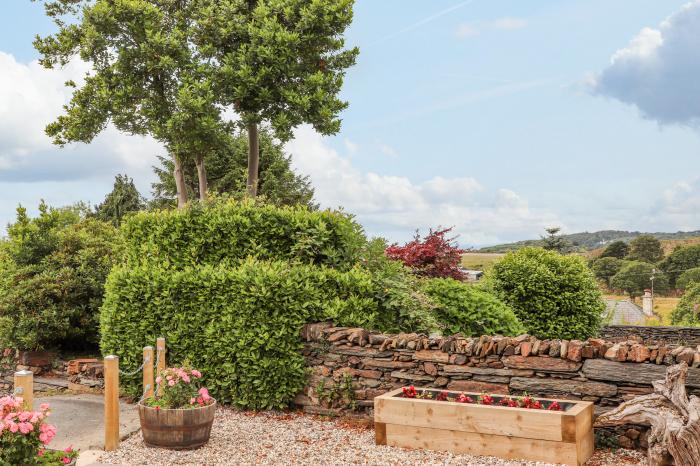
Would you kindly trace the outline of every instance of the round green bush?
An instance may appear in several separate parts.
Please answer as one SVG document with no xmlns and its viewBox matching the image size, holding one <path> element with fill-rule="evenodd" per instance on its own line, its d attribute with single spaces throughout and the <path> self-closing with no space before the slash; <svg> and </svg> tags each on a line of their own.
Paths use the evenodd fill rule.
<svg viewBox="0 0 700 466">
<path fill-rule="evenodd" d="M 696 283 L 700 283 L 700 267 L 696 267 L 685 271 L 680 275 L 676 281 L 676 288 L 683 290 L 687 289 L 691 284 Z"/>
<path fill-rule="evenodd" d="M 605 305 L 593 274 L 581 256 L 565 255 L 539 248 L 528 247 L 508 254 L 492 268 L 487 279 L 487 285 L 507 304 L 511 306 L 528 333 L 539 338 L 583 339 L 596 335 L 600 327 Z"/>
<path fill-rule="evenodd" d="M 673 311 L 671 315 L 671 321 L 673 325 L 690 326 L 700 326 L 700 283 L 691 283 L 688 287 L 679 301 L 677 306 Z"/>
<path fill-rule="evenodd" d="M 436 305 L 436 312 L 438 321 L 445 326 L 445 332 L 451 334 L 460 333 L 466 336 L 493 335 L 497 334 L 513 336 L 522 333 L 524 329 L 513 310 L 493 295 L 470 284 L 447 278 L 437 278 L 424 281 L 423 289 Z"/>
</svg>

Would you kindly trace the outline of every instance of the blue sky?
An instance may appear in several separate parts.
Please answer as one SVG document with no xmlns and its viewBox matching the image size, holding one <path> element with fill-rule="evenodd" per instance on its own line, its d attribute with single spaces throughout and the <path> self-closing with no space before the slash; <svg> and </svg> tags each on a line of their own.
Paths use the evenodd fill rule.
<svg viewBox="0 0 700 466">
<path fill-rule="evenodd" d="M 670 0 L 527 0 L 422 1 L 404 0 L 358 0 L 347 43 L 361 47 L 358 63 L 348 74 L 342 96 L 350 102 L 340 134 L 325 139 L 303 126 L 288 147 L 298 170 L 311 176 L 322 206 L 342 206 L 356 214 L 369 233 L 403 241 L 417 228 L 454 225 L 467 247 L 538 236 L 545 226 L 560 225 L 568 232 L 613 228 L 658 231 L 700 229 L 700 132 L 700 88 L 694 71 L 700 69 L 700 27 L 700 3 Z M 45 71 L 30 63 L 38 57 L 31 45 L 33 35 L 52 31 L 39 2 L 8 0 L 0 22 L 0 66 L 0 97 L 11 103 L 0 107 L 0 223 L 8 223 L 18 202 L 33 208 L 41 197 L 54 206 L 82 200 L 100 202 L 117 172 L 128 172 L 146 195 L 150 190 L 153 156 L 164 152 L 154 141 L 120 135 L 111 130 L 90 145 L 60 150 L 44 142 L 40 127 L 60 112 L 60 101 L 69 95 L 60 89 L 61 72 Z M 83 72 L 79 63 L 67 75 Z M 51 103 L 38 110 L 44 97 Z"/>
</svg>

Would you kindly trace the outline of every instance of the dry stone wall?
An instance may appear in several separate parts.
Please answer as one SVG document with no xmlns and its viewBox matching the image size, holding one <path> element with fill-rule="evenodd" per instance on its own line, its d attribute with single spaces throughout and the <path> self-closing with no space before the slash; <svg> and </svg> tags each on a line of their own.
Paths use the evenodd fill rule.
<svg viewBox="0 0 700 466">
<path fill-rule="evenodd" d="M 602 338 L 615 341 L 622 340 L 633 339 L 649 343 L 660 343 L 682 345 L 700 345 L 700 327 L 681 327 L 659 326 L 610 325 L 602 328 L 600 333 Z"/>
<path fill-rule="evenodd" d="M 525 392 L 538 396 L 590 401 L 595 403 L 597 414 L 631 398 L 652 392 L 651 382 L 663 378 L 668 365 L 684 361 L 690 366 L 687 385 L 690 393 L 700 394 L 700 347 L 666 343 L 648 344 L 635 340 L 611 341 L 602 339 L 576 340 L 542 340 L 526 335 L 515 337 L 485 336 L 470 338 L 456 336 L 433 338 L 417 334 L 390 335 L 371 332 L 360 328 L 334 327 L 330 322 L 305 325 L 303 332 L 304 352 L 310 371 L 308 387 L 294 401 L 308 412 L 331 415 L 352 410 L 371 417 L 374 397 L 401 386 L 412 385 L 480 393 L 484 392 L 519 395 Z M 626 446 L 645 446 L 645 428 L 637 426 L 623 426 L 611 432 L 617 443 Z"/>
</svg>

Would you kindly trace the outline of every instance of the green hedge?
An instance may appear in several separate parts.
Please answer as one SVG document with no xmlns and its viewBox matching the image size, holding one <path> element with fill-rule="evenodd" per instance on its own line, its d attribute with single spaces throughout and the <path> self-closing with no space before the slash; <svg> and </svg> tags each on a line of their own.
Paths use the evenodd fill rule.
<svg viewBox="0 0 700 466">
<path fill-rule="evenodd" d="M 345 272 L 314 266 L 292 266 L 283 262 L 263 262 L 250 259 L 233 269 L 225 266 L 203 266 L 175 271 L 152 265 L 135 267 L 121 266 L 113 269 L 106 286 L 106 294 L 101 317 L 102 338 L 101 345 L 103 354 L 118 354 L 123 369 L 132 370 L 140 364 L 143 346 L 154 343 L 157 336 L 165 336 L 168 347 L 168 363 L 178 364 L 187 359 L 204 374 L 206 383 L 215 397 L 224 403 L 232 403 L 246 408 L 265 409 L 284 407 L 305 385 L 305 365 L 301 352 L 300 330 L 304 323 L 332 318 L 341 325 L 346 322 L 361 323 L 376 314 L 377 306 L 372 298 L 373 288 L 371 277 L 364 271 L 355 269 Z M 130 394 L 137 395 L 141 389 L 138 378 L 125 378 L 124 384 Z"/>
<path fill-rule="evenodd" d="M 671 321 L 672 325 L 685 326 L 700 326 L 700 283 L 691 283 L 688 286 L 671 315 Z"/>
<path fill-rule="evenodd" d="M 357 263 L 360 251 L 366 241 L 361 228 L 348 214 L 332 211 L 314 211 L 304 207 L 278 207 L 248 201 L 218 200 L 204 206 L 194 204 L 185 209 L 169 210 L 139 213 L 128 219 L 123 227 L 126 244 L 126 260 L 132 264 L 141 264 L 154 261 L 172 268 L 211 264 L 216 265 L 224 261 L 235 263 L 249 256 L 264 260 L 285 260 L 322 265 L 348 270 Z"/>
<path fill-rule="evenodd" d="M 583 339 L 596 335 L 599 330 L 605 305 L 593 274 L 582 257 L 572 255 L 564 255 L 539 248 L 528 247 L 507 254 L 488 274 L 487 283 L 504 302 L 511 306 L 529 333 L 539 338 Z"/>
<path fill-rule="evenodd" d="M 423 288 L 426 293 L 437 305 L 435 309 L 439 322 L 445 326 L 445 331 L 449 334 L 461 333 L 466 336 L 492 335 L 496 334 L 507 335 L 515 335 L 522 333 L 524 329 L 513 310 L 493 295 L 470 284 L 446 278 L 444 279 L 431 279 L 425 281 Z"/>
</svg>

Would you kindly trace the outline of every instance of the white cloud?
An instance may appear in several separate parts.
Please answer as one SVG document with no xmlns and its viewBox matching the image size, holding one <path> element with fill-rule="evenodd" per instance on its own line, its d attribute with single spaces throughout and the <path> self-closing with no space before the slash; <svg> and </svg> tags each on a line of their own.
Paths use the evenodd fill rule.
<svg viewBox="0 0 700 466">
<path fill-rule="evenodd" d="M 492 22 L 492 27 L 496 29 L 503 30 L 512 30 L 521 29 L 527 26 L 527 20 L 520 18 L 509 17 L 505 17 L 496 20 Z"/>
<path fill-rule="evenodd" d="M 641 219 L 642 225 L 648 225 L 649 229 L 664 230 L 671 229 L 685 231 L 692 231 L 700 229 L 700 178 L 688 181 L 679 181 L 662 192 L 658 199 Z"/>
<path fill-rule="evenodd" d="M 552 224 L 562 225 L 553 214 L 532 210 L 526 201 L 514 192 L 506 189 L 490 191 L 473 178 L 435 176 L 423 182 L 416 182 L 401 176 L 382 175 L 371 172 L 363 172 L 352 165 L 348 158 L 341 156 L 324 142 L 323 138 L 307 126 L 297 129 L 294 139 L 287 144 L 287 150 L 292 154 L 295 167 L 299 172 L 309 175 L 316 191 L 316 198 L 322 206 L 332 208 L 341 206 L 356 216 L 371 235 L 382 235 L 393 241 L 402 241 L 410 238 L 416 228 L 426 231 L 429 227 L 454 226 L 463 245 L 482 245 L 536 236 L 546 226 Z"/>
<path fill-rule="evenodd" d="M 700 123 L 700 87 L 697 80 L 700 75 L 700 0 L 695 0 L 662 22 L 657 29 L 645 28 L 624 48 L 614 53 L 609 66 L 587 84 L 594 93 L 614 98 L 628 104 L 635 105 L 645 118 L 653 119 L 662 124 L 678 124 L 696 126 Z"/>
<path fill-rule="evenodd" d="M 383 143 L 382 142 L 379 146 L 380 152 L 385 155 L 391 158 L 397 158 L 399 155 L 397 151 L 391 146 L 387 144 Z"/>
<path fill-rule="evenodd" d="M 481 33 L 475 26 L 465 23 L 459 25 L 455 33 L 458 38 L 465 38 L 477 36 Z"/>
</svg>

